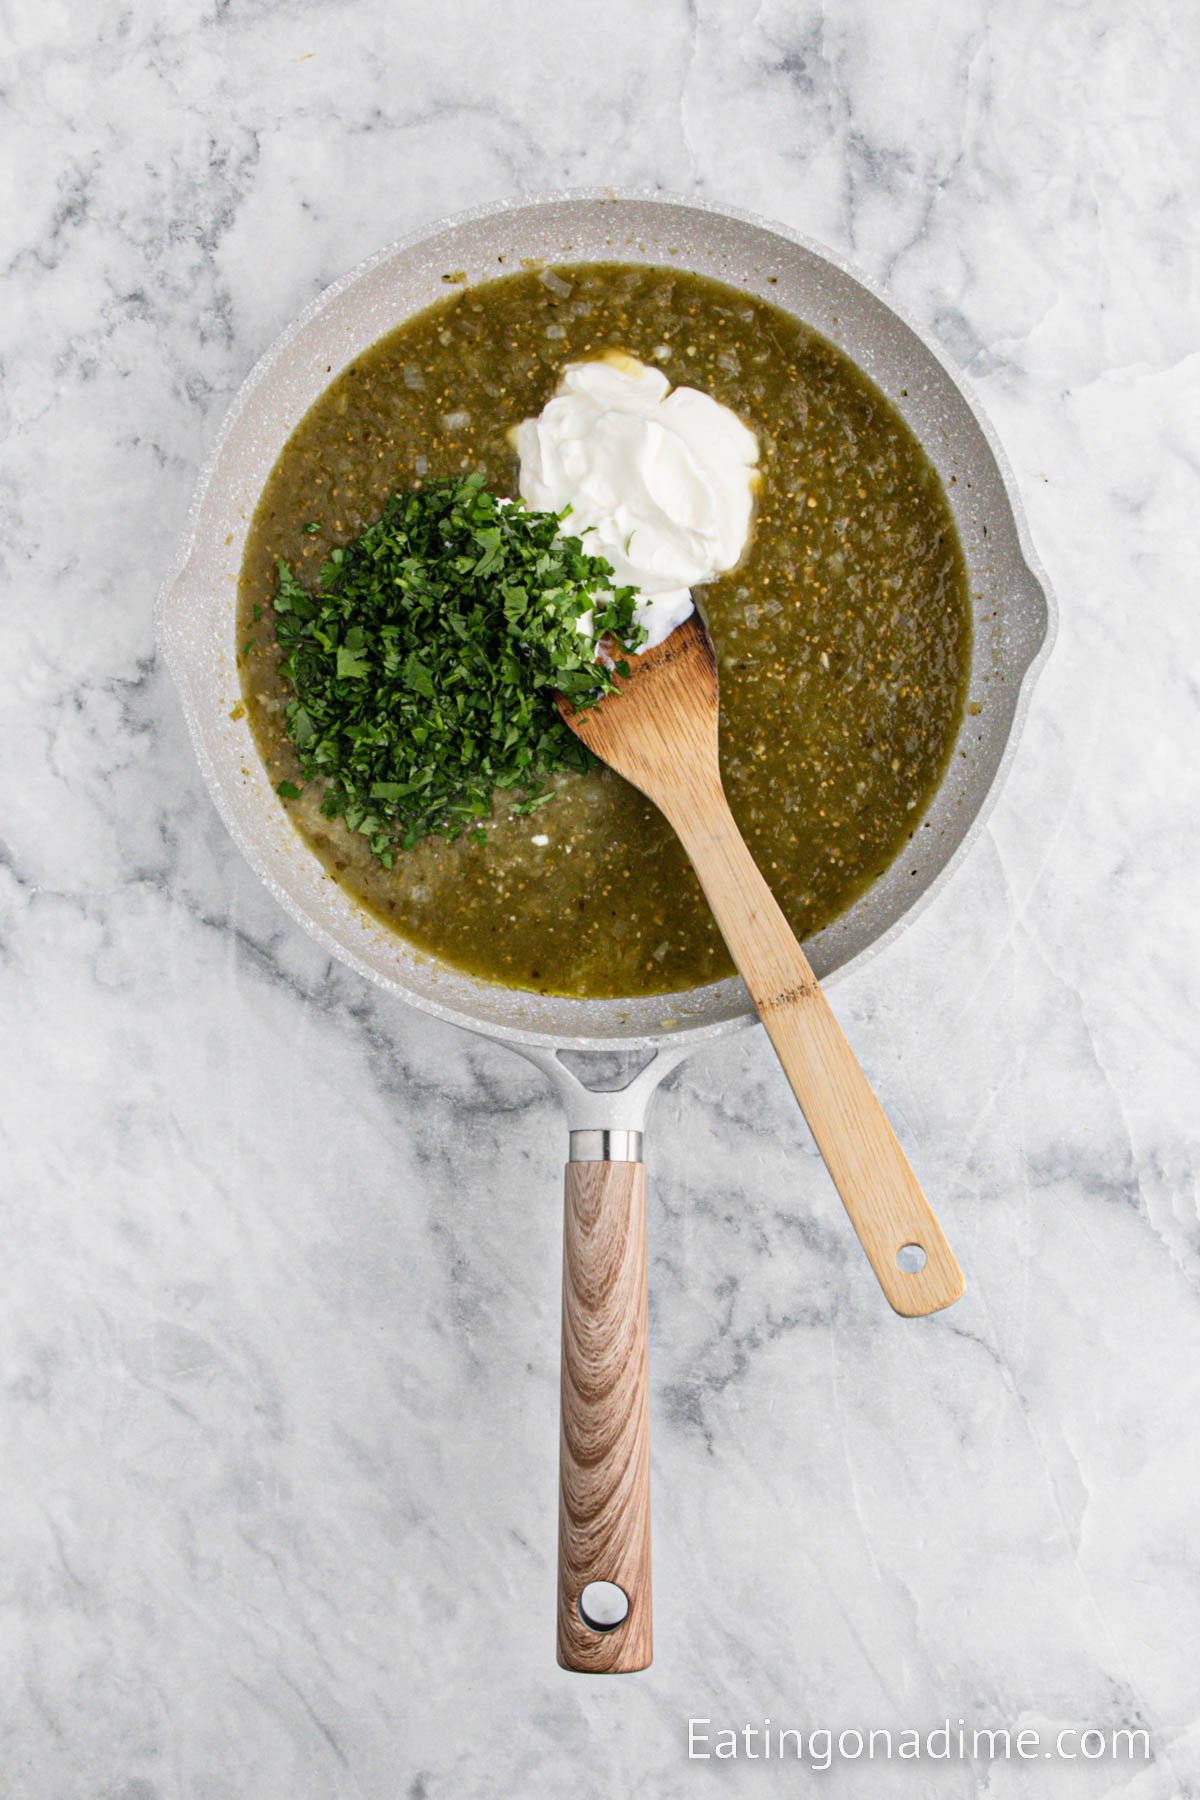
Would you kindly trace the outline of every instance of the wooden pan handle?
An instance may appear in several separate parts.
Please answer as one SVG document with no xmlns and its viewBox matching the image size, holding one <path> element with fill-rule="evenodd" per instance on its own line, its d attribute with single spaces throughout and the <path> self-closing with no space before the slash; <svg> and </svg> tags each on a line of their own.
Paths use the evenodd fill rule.
<svg viewBox="0 0 1200 1800">
<path fill-rule="evenodd" d="M 647 1339 L 645 1171 L 641 1162 L 569 1162 L 565 1176 L 557 1648 L 559 1665 L 574 1672 L 630 1672 L 648 1667 L 652 1658 Z M 625 1596 L 626 1617 L 610 1629 L 603 1628 L 620 1609 L 620 1597 L 596 1584 L 614 1584 Z"/>
<path fill-rule="evenodd" d="M 669 815 L 687 848 L 717 923 L 751 995 L 857 1235 L 891 1306 L 903 1316 L 925 1316 L 954 1302 L 963 1294 L 963 1276 L 872 1088 L 843 1033 L 800 946 L 742 838 L 722 793 L 707 793 L 703 808 L 681 807 Z"/>
</svg>

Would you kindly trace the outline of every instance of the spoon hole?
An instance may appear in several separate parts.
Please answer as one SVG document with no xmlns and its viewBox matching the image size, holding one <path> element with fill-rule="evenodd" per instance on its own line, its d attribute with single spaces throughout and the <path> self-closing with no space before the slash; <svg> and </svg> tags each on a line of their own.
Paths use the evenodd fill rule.
<svg viewBox="0 0 1200 1800">
<path fill-rule="evenodd" d="M 925 1265 L 927 1260 L 926 1251 L 918 1244 L 910 1243 L 902 1246 L 898 1251 L 896 1257 L 896 1262 L 901 1271 L 907 1273 L 918 1273 Z"/>
</svg>

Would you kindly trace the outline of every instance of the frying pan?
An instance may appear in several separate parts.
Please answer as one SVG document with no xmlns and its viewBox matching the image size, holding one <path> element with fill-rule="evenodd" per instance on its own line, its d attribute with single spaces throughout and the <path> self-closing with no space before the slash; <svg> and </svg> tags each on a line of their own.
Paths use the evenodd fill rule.
<svg viewBox="0 0 1200 1800">
<path fill-rule="evenodd" d="M 694 201 L 607 193 L 565 193 L 475 210 L 390 246 L 326 290 L 275 343 L 241 387 L 201 476 L 175 564 L 159 595 L 158 642 L 178 687 L 200 767 L 217 808 L 244 856 L 283 906 L 325 949 L 383 988 L 432 1015 L 506 1043 L 544 1071 L 559 1090 L 571 1135 L 566 1179 L 558 1620 L 558 1658 L 565 1667 L 596 1672 L 637 1670 L 651 1661 L 643 1131 L 654 1089 L 691 1050 L 756 1022 L 747 994 L 736 977 L 657 999 L 576 1000 L 505 989 L 451 969 L 406 944 L 356 906 L 307 851 L 275 795 L 240 710 L 234 615 L 242 549 L 259 493 L 286 439 L 331 378 L 384 332 L 447 292 L 443 276 L 462 270 L 470 282 L 520 267 L 522 260 L 653 262 L 709 275 L 787 309 L 834 342 L 870 376 L 909 422 L 943 481 L 962 541 L 974 614 L 970 701 L 939 791 L 907 850 L 846 912 L 805 946 L 820 979 L 860 962 L 899 932 L 939 888 L 978 831 L 1012 754 L 1033 681 L 1051 646 L 1052 609 L 1003 454 L 980 410 L 932 346 L 838 258 L 778 226 Z"/>
</svg>

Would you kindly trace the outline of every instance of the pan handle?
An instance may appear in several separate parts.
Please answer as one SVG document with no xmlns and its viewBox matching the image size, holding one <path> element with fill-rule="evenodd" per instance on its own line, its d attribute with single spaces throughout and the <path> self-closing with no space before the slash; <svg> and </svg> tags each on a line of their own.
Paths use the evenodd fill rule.
<svg viewBox="0 0 1200 1800">
<path fill-rule="evenodd" d="M 646 1114 L 660 1081 L 682 1061 L 689 1049 L 665 1040 L 628 1046 L 636 1066 L 621 1085 L 612 1068 L 613 1044 L 602 1039 L 589 1047 L 595 1060 L 572 1049 L 570 1067 L 561 1052 L 539 1045 L 512 1045 L 552 1080 L 563 1104 L 570 1135 L 570 1157 L 565 1176 L 561 1376 L 557 1647 L 560 1666 L 577 1672 L 628 1673 L 650 1666 L 652 1653 L 646 1269 L 646 1189 L 641 1147 Z"/>
<path fill-rule="evenodd" d="M 640 1132 L 585 1129 L 571 1132 L 571 1158 L 565 1172 L 557 1630 L 558 1662 L 567 1670 L 597 1673 L 626 1673 L 646 1668 L 652 1659 L 646 1264 L 646 1191 Z"/>
</svg>

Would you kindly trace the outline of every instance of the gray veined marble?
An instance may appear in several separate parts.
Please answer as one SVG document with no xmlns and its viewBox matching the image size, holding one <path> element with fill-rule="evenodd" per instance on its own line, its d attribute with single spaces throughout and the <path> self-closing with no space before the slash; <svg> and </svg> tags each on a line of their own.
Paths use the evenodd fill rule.
<svg viewBox="0 0 1200 1800">
<path fill-rule="evenodd" d="M 1200 1796 L 1200 1224 L 1196 1208 L 1198 615 L 1194 541 L 1200 479 L 1198 24 L 1192 8 L 1059 0 L 671 6 L 610 5 L 328 5 L 18 4 L 4 14 L 4 442 L 0 448 L 6 692 L 0 891 L 3 1225 L 0 1265 L 0 1790 L 24 1800 L 306 1800 L 806 1791 L 816 1776 L 687 1760 L 687 1718 L 818 1727 L 1146 1725 L 1152 1762 L 836 1764 L 818 1779 L 828 1795 Z M 974 854 L 911 932 L 838 988 L 838 1004 L 969 1271 L 965 1301 L 917 1326 L 886 1312 L 759 1034 L 712 1046 L 671 1077 L 655 1112 L 651 1170 L 657 1665 L 642 1678 L 584 1682 L 551 1663 L 560 1135 L 549 1089 L 519 1060 L 376 994 L 305 941 L 248 874 L 207 803 L 152 641 L 152 600 L 220 415 L 257 354 L 321 287 L 378 245 L 478 200 L 606 182 L 676 190 L 770 215 L 862 265 L 973 379 L 1010 455 L 1063 619 L 1012 776 Z"/>
</svg>

